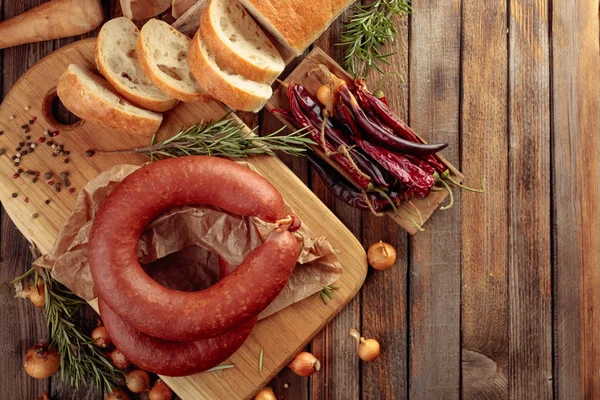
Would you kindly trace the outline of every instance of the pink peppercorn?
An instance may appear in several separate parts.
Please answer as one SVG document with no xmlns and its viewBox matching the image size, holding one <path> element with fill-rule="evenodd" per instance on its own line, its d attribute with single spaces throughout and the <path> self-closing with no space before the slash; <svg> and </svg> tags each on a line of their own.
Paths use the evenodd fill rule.
<svg viewBox="0 0 600 400">
<path fill-rule="evenodd" d="M 75 188 L 70 188 L 69 191 L 69 193 L 74 193 L 75 192 Z"/>
<path fill-rule="evenodd" d="M 53 181 L 49 181 L 48 184 L 49 185 L 51 186 L 54 185 L 55 182 Z"/>
<path fill-rule="evenodd" d="M 38 139 L 39 143 L 44 143 L 45 142 L 45 138 L 41 137 Z"/>
<path fill-rule="evenodd" d="M 20 177 L 20 174 L 19 173 L 15 173 L 14 175 L 13 173 L 13 178 L 16 179 Z"/>
<path fill-rule="evenodd" d="M 29 202 L 29 198 L 27 197 L 25 197 L 24 200 L 25 203 L 28 203 Z"/>
<path fill-rule="evenodd" d="M 32 115 L 31 120 L 36 121 L 37 120 L 37 116 L 33 116 Z"/>
</svg>

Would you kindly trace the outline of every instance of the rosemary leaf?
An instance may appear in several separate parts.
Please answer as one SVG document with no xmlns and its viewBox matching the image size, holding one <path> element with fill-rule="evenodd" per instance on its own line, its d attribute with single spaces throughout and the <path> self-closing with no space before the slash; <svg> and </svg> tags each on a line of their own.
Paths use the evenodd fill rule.
<svg viewBox="0 0 600 400">
<path fill-rule="evenodd" d="M 224 365 L 220 365 L 206 371 L 207 372 L 211 372 L 228 369 L 233 368 L 236 366 L 232 364 L 226 364 Z"/>
<path fill-rule="evenodd" d="M 263 368 L 263 364 L 264 350 L 262 347 L 259 354 L 259 372 L 262 373 Z"/>
<path fill-rule="evenodd" d="M 318 293 L 318 297 L 320 297 L 325 304 L 328 304 L 328 298 L 330 299 L 334 299 L 334 297 L 332 291 L 340 288 L 338 287 L 340 286 L 332 285 L 327 285 Z"/>
<path fill-rule="evenodd" d="M 376 0 L 370 3 L 356 6 L 356 12 L 346 26 L 337 45 L 346 47 L 346 52 L 342 65 L 355 76 L 365 76 L 371 68 L 375 68 L 378 72 L 383 73 L 379 63 L 390 64 L 387 58 L 395 53 L 381 54 L 381 48 L 389 42 L 394 42 L 398 33 L 393 16 L 411 14 L 413 10 L 410 0 Z"/>
<path fill-rule="evenodd" d="M 186 128 L 182 128 L 172 136 L 158 140 L 155 134 L 152 138 L 149 146 L 127 150 L 109 151 L 104 153 L 119 153 L 130 152 L 146 154 L 152 162 L 157 158 L 164 158 L 197 155 L 204 155 L 235 158 L 245 158 L 253 155 L 268 154 L 278 151 L 295 156 L 303 156 L 314 143 L 308 136 L 309 132 L 301 130 L 285 135 L 280 135 L 284 128 L 265 136 L 254 135 L 255 130 L 249 132 L 244 124 L 230 118 L 226 117 L 211 123 L 205 124 L 203 120 L 198 124 Z"/>
<path fill-rule="evenodd" d="M 73 320 L 79 310 L 86 302 L 78 298 L 71 292 L 60 287 L 59 283 L 52 278 L 51 273 L 44 269 L 40 272 L 32 268 L 27 273 L 15 279 L 13 283 L 20 282 L 30 275 L 35 273 L 35 280 L 43 279 L 45 287 L 45 300 L 44 311 L 52 340 L 51 346 L 56 347 L 60 357 L 60 377 L 63 381 L 67 377 L 72 385 L 77 388 L 86 383 L 86 378 L 91 378 L 97 386 L 116 387 L 123 379 L 122 372 L 115 368 L 98 348 L 94 346 L 91 337 L 81 332 Z"/>
</svg>

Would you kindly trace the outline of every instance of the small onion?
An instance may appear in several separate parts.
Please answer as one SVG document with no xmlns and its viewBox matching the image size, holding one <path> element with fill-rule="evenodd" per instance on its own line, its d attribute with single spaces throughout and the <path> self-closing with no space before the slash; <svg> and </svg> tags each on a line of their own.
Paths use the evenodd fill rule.
<svg viewBox="0 0 600 400">
<path fill-rule="evenodd" d="M 330 85 L 325 84 L 319 87 L 316 93 L 317 98 L 323 105 L 327 105 L 331 103 L 332 99 L 331 89 Z"/>
<path fill-rule="evenodd" d="M 277 399 L 273 391 L 270 387 L 265 387 L 267 388 L 264 388 L 255 396 L 253 400 L 277 400 Z"/>
<path fill-rule="evenodd" d="M 319 371 L 321 367 L 321 363 L 315 356 L 310 353 L 306 352 L 300 352 L 288 366 L 293 372 L 300 376 L 304 377 L 309 376 L 315 372 Z"/>
<path fill-rule="evenodd" d="M 364 339 L 362 336 L 360 339 L 360 343 L 358 347 L 358 354 L 361 359 L 368 362 L 374 360 L 378 358 L 380 353 L 380 345 L 376 340 L 372 339 Z"/>
<path fill-rule="evenodd" d="M 107 395 L 106 400 L 129 400 L 130 398 L 128 394 L 124 391 L 120 389 L 116 389 Z"/>
<path fill-rule="evenodd" d="M 27 298 L 38 308 L 43 308 L 45 304 L 45 287 L 44 283 L 41 279 L 38 283 L 37 289 L 34 287 L 29 287 L 24 289 L 17 293 L 16 297 L 21 298 Z"/>
<path fill-rule="evenodd" d="M 144 392 L 149 389 L 150 381 L 150 377 L 149 373 L 141 369 L 137 369 L 125 374 L 126 385 L 129 390 L 134 393 L 140 393 Z"/>
<path fill-rule="evenodd" d="M 43 392 L 41 397 L 36 398 L 36 400 L 50 400 L 50 398 L 47 392 L 43 391 L 45 392 Z"/>
<path fill-rule="evenodd" d="M 163 381 L 159 379 L 154 385 L 152 389 L 149 393 L 149 400 L 171 400 L 173 395 L 172 391 Z"/>
<path fill-rule="evenodd" d="M 40 343 L 30 348 L 25 357 L 24 367 L 27 373 L 34 378 L 39 379 L 45 379 L 55 374 L 58 370 L 60 366 L 60 357 L 56 348 L 54 347 L 50 348 L 48 344 L 40 342 Z"/>
<path fill-rule="evenodd" d="M 372 246 L 368 250 L 368 262 L 374 269 L 379 270 L 385 270 L 391 267 L 395 263 L 396 259 L 396 251 L 390 244 L 380 241 Z"/>
<path fill-rule="evenodd" d="M 94 342 L 94 346 L 104 349 L 111 345 L 112 342 L 109 336 L 108 331 L 105 326 L 99 326 L 93 330 L 91 334 L 91 338 Z"/>
<path fill-rule="evenodd" d="M 127 368 L 131 365 L 131 363 L 118 349 L 114 349 L 114 350 L 108 353 L 107 355 L 110 359 L 113 365 L 117 368 L 121 370 L 123 370 Z"/>
</svg>

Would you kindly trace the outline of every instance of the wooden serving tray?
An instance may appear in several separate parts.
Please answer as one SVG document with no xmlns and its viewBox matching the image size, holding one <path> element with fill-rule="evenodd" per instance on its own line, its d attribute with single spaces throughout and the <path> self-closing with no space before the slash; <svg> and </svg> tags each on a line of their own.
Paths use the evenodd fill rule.
<svg viewBox="0 0 600 400">
<path fill-rule="evenodd" d="M 339 78 L 352 84 L 353 78 L 319 47 L 315 47 L 299 65 L 285 79 L 285 83 L 294 82 L 302 85 L 315 96 L 317 90 L 322 84 L 312 72 L 321 64 L 327 66 L 332 73 Z M 411 200 L 414 207 L 405 206 L 395 215 L 392 211 L 386 213 L 389 217 L 413 235 L 417 233 L 419 229 L 408 215 L 415 221 L 422 225 L 426 222 L 441 203 L 448 197 L 447 191 L 432 192 L 426 199 L 419 199 L 415 198 Z M 280 86 L 274 93 L 271 99 L 267 102 L 266 107 L 270 110 L 280 108 L 289 110 L 289 100 L 284 87 Z M 454 179 L 461 183 L 463 175 L 444 158 L 440 157 L 444 163 L 449 168 Z M 320 151 L 317 146 L 314 146 L 315 151 L 326 161 L 352 182 L 351 178 L 333 162 Z M 282 122 L 292 129 L 297 129 L 278 114 L 275 114 Z"/>
<path fill-rule="evenodd" d="M 17 169 L 9 157 L 25 136 L 21 127 L 34 115 L 38 118 L 31 127 L 31 142 L 39 144 L 34 153 L 23 158 L 20 168 L 58 173 L 66 170 L 70 172 L 70 180 L 77 191 L 100 172 L 122 163 L 140 164 L 146 161 L 144 156 L 129 154 L 97 154 L 89 159 L 83 155 L 90 148 L 109 150 L 130 148 L 149 144 L 150 137 L 134 137 L 84 121 L 70 126 L 61 125 L 52 117 L 50 106 L 55 96 L 55 88 L 59 78 L 70 63 L 78 63 L 94 69 L 94 39 L 88 39 L 60 49 L 42 60 L 29 70 L 12 88 L 0 106 L 0 148 L 5 149 L 7 155 L 0 156 L 0 199 L 8 214 L 23 234 L 45 254 L 50 252 L 58 233 L 74 205 L 77 195 L 64 189 L 59 194 L 41 178 L 34 184 L 30 176 L 12 177 Z M 188 400 L 211 399 L 249 399 L 268 382 L 357 294 L 366 276 L 367 264 L 364 249 L 354 236 L 304 184 L 276 157 L 263 156 L 248 159 L 258 171 L 276 186 L 305 223 L 318 235 L 326 236 L 340 252 L 339 257 L 344 270 L 334 297 L 327 306 L 319 299 L 312 297 L 293 305 L 258 323 L 248 340 L 226 363 L 235 364 L 235 368 L 180 378 L 163 378 L 181 398 Z M 217 101 L 201 104 L 181 104 L 167 114 L 159 136 L 168 126 L 172 129 L 222 117 L 227 111 Z M 46 129 L 56 129 L 60 134 L 53 139 L 70 151 L 70 164 L 64 164 L 63 157 L 52 158 L 50 148 L 37 142 Z M 258 354 L 264 348 L 263 372 L 258 371 Z M 52 200 L 49 205 L 44 204 L 46 199 Z"/>
</svg>

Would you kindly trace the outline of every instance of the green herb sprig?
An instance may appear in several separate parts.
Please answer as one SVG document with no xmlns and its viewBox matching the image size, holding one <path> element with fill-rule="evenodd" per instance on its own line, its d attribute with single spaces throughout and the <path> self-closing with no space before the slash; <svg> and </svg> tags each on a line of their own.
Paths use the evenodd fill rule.
<svg viewBox="0 0 600 400">
<path fill-rule="evenodd" d="M 152 137 L 150 146 L 128 150 L 108 151 L 104 153 L 119 153 L 130 152 L 146 154 L 152 161 L 158 158 L 164 158 L 197 155 L 204 155 L 237 158 L 245 158 L 252 155 L 271 154 L 275 151 L 280 151 L 295 156 L 302 156 L 314 143 L 308 136 L 308 132 L 301 130 L 285 135 L 279 135 L 285 128 L 262 137 L 253 134 L 256 129 L 249 131 L 244 124 L 226 116 L 218 121 L 205 124 L 204 120 L 186 129 L 182 129 L 174 135 L 158 140 L 156 134 Z"/>
<path fill-rule="evenodd" d="M 318 293 L 317 297 L 320 297 L 322 301 L 326 304 L 328 304 L 328 298 L 330 299 L 334 299 L 334 297 L 332 291 L 340 288 L 338 287 L 340 286 L 331 285 L 327 285 Z"/>
<path fill-rule="evenodd" d="M 372 67 L 383 74 L 379 62 L 391 65 L 387 58 L 395 53 L 382 53 L 381 48 L 389 42 L 394 42 L 398 32 L 393 16 L 398 15 L 412 14 L 413 10 L 410 0 L 376 0 L 368 4 L 357 6 L 357 11 L 346 25 L 345 29 L 341 35 L 338 45 L 347 47 L 345 56 L 343 60 L 343 66 L 355 76 L 365 76 Z"/>
<path fill-rule="evenodd" d="M 86 383 L 86 379 L 92 378 L 97 387 L 114 388 L 123 380 L 123 373 L 115 368 L 110 361 L 98 348 L 94 346 L 92 338 L 81 332 L 74 322 L 75 315 L 86 302 L 79 298 L 70 291 L 62 288 L 60 284 L 54 279 L 48 271 L 44 269 L 40 272 L 32 268 L 23 275 L 15 279 L 11 283 L 16 284 L 33 274 L 35 279 L 35 288 L 40 278 L 44 281 L 45 297 L 44 311 L 47 325 L 50 329 L 51 341 L 50 346 L 56 347 L 61 359 L 60 364 L 60 376 L 63 381 L 67 375 L 72 385 L 77 388 Z"/>
</svg>

